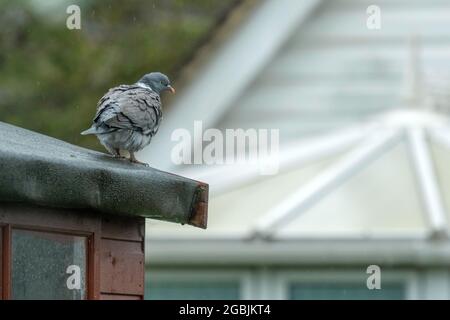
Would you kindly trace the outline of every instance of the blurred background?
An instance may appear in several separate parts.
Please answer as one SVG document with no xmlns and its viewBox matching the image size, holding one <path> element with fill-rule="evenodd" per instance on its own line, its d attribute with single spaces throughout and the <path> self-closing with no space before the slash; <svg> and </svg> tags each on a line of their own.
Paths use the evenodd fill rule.
<svg viewBox="0 0 450 320">
<path fill-rule="evenodd" d="M 138 155 L 152 166 L 206 182 L 210 185 L 209 219 L 207 231 L 148 219 L 146 231 L 146 299 L 450 299 L 450 245 L 448 236 L 450 201 L 450 125 L 448 120 L 450 79 L 450 2 L 442 0 L 379 0 L 375 2 L 363 0 L 202 0 L 128 1 L 0 0 L 0 120 L 40 132 L 89 148 L 103 150 L 95 138 L 80 136 L 79 132 L 89 127 L 98 100 L 109 87 L 124 83 L 134 83 L 146 72 L 158 70 L 169 75 L 177 90 L 176 97 L 164 97 L 164 121 L 152 144 Z M 174 165 L 171 160 L 171 133 L 180 127 L 192 131 L 194 120 L 201 120 L 204 128 L 233 129 L 278 129 L 280 133 L 279 174 L 264 176 L 252 165 Z M 82 30 L 67 30 L 66 25 L 66 7 L 77 3 L 81 9 Z M 367 267 L 377 265 L 381 271 L 381 289 L 369 290 Z M 366 22 L 374 13 L 368 6 L 375 4 L 379 10 L 380 28 L 371 29 Z"/>
<path fill-rule="evenodd" d="M 198 48 L 209 39 L 212 32 L 223 19 L 235 0 L 216 1 L 204 0 L 188 1 L 176 0 L 156 1 L 82 0 L 78 1 L 60 0 L 0 0 L 1 41 L 0 60 L 0 96 L 1 120 L 53 136 L 86 147 L 102 150 L 96 140 L 80 136 L 79 131 L 90 126 L 97 102 L 107 89 L 121 83 L 134 83 L 144 74 L 152 70 L 161 70 L 176 80 L 183 65 L 190 61 Z M 70 30 L 66 27 L 67 7 L 72 4 L 78 4 L 81 10 L 81 30 Z"/>
</svg>

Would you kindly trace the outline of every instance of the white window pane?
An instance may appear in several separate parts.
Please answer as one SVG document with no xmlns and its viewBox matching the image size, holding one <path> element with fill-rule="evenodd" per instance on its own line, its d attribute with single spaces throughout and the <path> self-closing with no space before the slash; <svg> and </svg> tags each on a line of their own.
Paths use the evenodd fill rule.
<svg viewBox="0 0 450 320">
<path fill-rule="evenodd" d="M 341 283 L 337 284 L 323 283 L 292 283 L 289 288 L 289 298 L 293 300 L 308 300 L 312 299 L 319 300 L 370 300 L 374 299 L 379 300 L 387 300 L 391 299 L 400 300 L 406 299 L 406 295 L 405 286 L 400 283 L 383 284 L 381 289 L 376 289 L 370 290 L 363 285 L 354 283 Z"/>
</svg>

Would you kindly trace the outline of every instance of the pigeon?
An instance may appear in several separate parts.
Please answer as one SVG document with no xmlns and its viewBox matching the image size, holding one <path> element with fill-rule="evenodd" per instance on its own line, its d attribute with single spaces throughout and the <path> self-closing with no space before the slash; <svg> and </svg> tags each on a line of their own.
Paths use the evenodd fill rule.
<svg viewBox="0 0 450 320">
<path fill-rule="evenodd" d="M 149 165 L 137 160 L 134 153 L 149 145 L 153 136 L 157 133 L 162 117 L 162 107 L 160 94 L 165 91 L 169 91 L 175 94 L 175 89 L 171 86 L 169 78 L 165 75 L 159 72 L 154 72 L 144 75 L 137 83 L 130 85 L 120 85 L 109 90 L 99 101 L 97 105 L 97 111 L 91 127 L 80 134 L 84 135 L 95 134 L 100 142 L 114 157 L 126 159 L 121 153 L 122 150 L 128 151 L 130 156 L 128 160 L 133 163 Z"/>
</svg>

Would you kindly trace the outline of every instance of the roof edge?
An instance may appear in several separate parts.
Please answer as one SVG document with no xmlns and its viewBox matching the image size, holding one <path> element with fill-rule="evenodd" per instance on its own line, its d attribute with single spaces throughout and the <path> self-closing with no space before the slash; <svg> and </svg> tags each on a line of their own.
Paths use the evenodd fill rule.
<svg viewBox="0 0 450 320">
<path fill-rule="evenodd" d="M 206 229 L 207 223 L 208 184 L 150 167 L 132 164 L 127 161 L 120 161 L 106 154 L 82 148 L 48 136 L 0 122 L 0 134 L 3 138 L 0 142 L 0 202 L 19 202 L 56 208 L 77 209 L 88 209 L 109 214 L 140 217 L 162 220 L 175 223 L 186 224 Z"/>
<path fill-rule="evenodd" d="M 208 202 L 209 186 L 204 183 L 200 183 L 195 193 L 193 200 L 193 204 L 190 217 L 188 224 L 199 228 L 206 229 L 207 227 L 207 222 Z"/>
</svg>

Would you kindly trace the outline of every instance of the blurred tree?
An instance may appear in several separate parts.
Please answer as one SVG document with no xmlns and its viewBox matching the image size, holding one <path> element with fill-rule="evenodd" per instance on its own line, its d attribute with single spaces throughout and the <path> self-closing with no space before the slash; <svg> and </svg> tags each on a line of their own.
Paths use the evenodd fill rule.
<svg viewBox="0 0 450 320">
<path fill-rule="evenodd" d="M 117 84 L 134 82 L 146 72 L 159 70 L 175 79 L 180 68 L 213 27 L 220 16 L 226 12 L 237 0 L 157 0 L 153 1 L 135 0 L 48 1 L 44 0 L 0 0 L 0 107 L 0 120 L 50 135 L 77 144 L 102 150 L 95 138 L 78 134 L 90 125 L 98 100 L 107 89 Z M 70 30 L 66 28 L 66 9 L 69 4 L 77 4 L 81 7 L 82 30 Z"/>
</svg>

